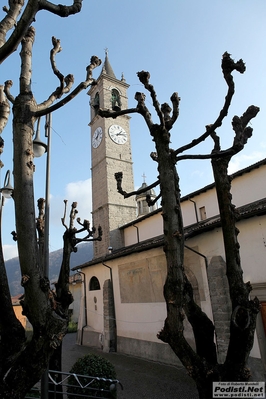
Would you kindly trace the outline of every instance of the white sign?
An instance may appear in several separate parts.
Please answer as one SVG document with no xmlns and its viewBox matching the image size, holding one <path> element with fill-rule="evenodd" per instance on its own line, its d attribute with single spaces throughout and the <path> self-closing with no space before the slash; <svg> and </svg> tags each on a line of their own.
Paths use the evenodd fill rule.
<svg viewBox="0 0 266 399">
<path fill-rule="evenodd" d="M 265 382 L 213 382 L 213 398 L 265 398 Z"/>
</svg>

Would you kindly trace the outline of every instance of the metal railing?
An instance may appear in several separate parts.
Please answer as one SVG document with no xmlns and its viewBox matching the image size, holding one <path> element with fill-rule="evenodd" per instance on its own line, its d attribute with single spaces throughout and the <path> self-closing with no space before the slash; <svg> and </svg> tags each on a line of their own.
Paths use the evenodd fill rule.
<svg viewBox="0 0 266 399">
<path fill-rule="evenodd" d="M 48 375 L 49 383 L 48 387 L 49 399 L 68 399 L 91 398 L 101 398 L 103 399 L 116 398 L 117 385 L 120 385 L 121 389 L 123 389 L 122 384 L 117 380 L 109 379 L 101 377 L 90 376 L 71 373 L 49 370 Z M 29 394 L 25 395 L 25 399 L 40 399 L 40 394 L 39 389 L 34 387 Z"/>
</svg>

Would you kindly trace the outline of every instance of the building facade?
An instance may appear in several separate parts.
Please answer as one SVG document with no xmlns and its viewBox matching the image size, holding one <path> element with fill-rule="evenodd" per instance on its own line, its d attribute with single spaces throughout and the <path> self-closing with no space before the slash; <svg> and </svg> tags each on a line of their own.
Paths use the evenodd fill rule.
<svg viewBox="0 0 266 399">
<path fill-rule="evenodd" d="M 113 182 L 113 173 L 126 170 L 128 185 L 125 189 L 130 192 L 133 187 L 133 178 L 128 119 L 120 119 L 115 122 L 120 127 L 115 134 L 126 131 L 128 139 L 123 143 L 115 143 L 110 135 L 110 129 L 113 125 L 112 120 L 101 119 L 97 114 L 97 106 L 104 107 L 126 107 L 126 84 L 112 76 L 107 54 L 105 64 L 97 84 L 90 92 L 92 108 L 96 103 L 96 110 L 92 109 L 92 120 L 90 124 L 92 129 L 93 217 L 94 223 L 103 225 L 103 232 L 111 231 L 100 247 L 95 246 L 94 259 L 73 270 L 81 269 L 86 279 L 86 298 L 81 298 L 84 317 L 80 317 L 78 339 L 80 344 L 97 346 L 106 351 L 112 350 L 173 364 L 180 364 L 168 345 L 158 340 L 157 333 L 162 329 L 166 315 L 166 307 L 163 295 L 163 287 L 166 276 L 166 263 L 163 247 L 163 223 L 160 209 L 153 210 L 147 214 L 136 216 L 136 204 L 134 200 L 125 204 L 122 196 L 116 192 L 116 187 Z M 184 267 L 194 290 L 195 300 L 214 323 L 215 327 L 218 356 L 221 362 L 225 357 L 229 338 L 230 304 L 227 280 L 225 274 L 225 256 L 215 186 L 211 184 L 181 199 L 181 204 L 186 235 Z M 250 364 L 262 377 L 266 369 L 265 319 L 266 285 L 265 261 L 266 257 L 266 159 L 232 175 L 232 191 L 233 201 L 239 212 L 237 223 L 244 279 L 251 282 L 253 289 L 251 296 L 257 296 L 261 302 L 262 310 L 258 317 L 255 340 L 250 359 Z M 195 346 L 190 324 L 185 322 L 185 335 L 191 346 Z M 121 101 L 113 100 L 111 95 L 113 87 L 118 91 Z M 99 126 L 102 130 L 102 137 L 99 144 L 93 144 L 93 140 L 100 140 L 96 132 Z M 108 95 L 104 100 L 103 87 L 107 87 Z M 107 247 L 112 247 L 108 254 Z"/>
</svg>

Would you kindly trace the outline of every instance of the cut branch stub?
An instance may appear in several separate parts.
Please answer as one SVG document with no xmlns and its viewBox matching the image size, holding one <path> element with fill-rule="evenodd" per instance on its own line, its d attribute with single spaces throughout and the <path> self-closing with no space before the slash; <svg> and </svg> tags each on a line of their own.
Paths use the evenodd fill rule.
<svg viewBox="0 0 266 399">
<path fill-rule="evenodd" d="M 163 114 L 164 118 L 165 121 L 169 121 L 171 117 L 170 118 L 170 114 L 172 110 L 172 109 L 169 105 L 168 103 L 163 103 L 161 106 L 161 110 Z"/>
<path fill-rule="evenodd" d="M 96 56 L 92 56 L 90 60 L 90 65 L 86 67 L 87 75 L 86 80 L 88 80 L 92 79 L 92 70 L 101 65 L 102 61 Z"/>
<path fill-rule="evenodd" d="M 117 182 L 117 191 L 126 198 L 127 194 L 124 190 L 123 192 L 122 185 L 123 173 L 121 172 L 116 172 L 118 173 L 114 173 L 116 174 L 114 175 Z"/>
<path fill-rule="evenodd" d="M 244 73 L 246 69 L 245 64 L 242 59 L 236 62 L 231 58 L 229 53 L 227 52 L 226 51 L 223 55 L 222 62 L 222 70 L 224 74 L 224 76 L 226 76 L 230 74 L 235 70 L 242 74 Z"/>
<path fill-rule="evenodd" d="M 39 235 L 39 239 L 40 239 L 42 235 L 43 237 L 45 225 L 45 212 L 44 214 L 45 199 L 43 198 L 39 198 L 37 202 L 38 210 L 39 210 L 39 214 L 37 220 L 37 228 Z"/>
<path fill-rule="evenodd" d="M 70 219 L 69 229 L 70 228 L 72 230 L 74 226 L 74 221 L 76 217 L 77 212 L 78 214 L 77 206 L 77 202 L 73 202 L 71 206 Z"/>
<path fill-rule="evenodd" d="M 53 35 L 52 40 L 53 47 L 50 52 L 50 56 L 51 66 L 54 73 L 58 78 L 60 82 L 60 88 L 58 91 L 58 99 L 63 94 L 64 84 L 64 75 L 58 70 L 56 66 L 55 57 L 57 53 L 61 52 L 62 49 L 60 43 L 60 39 L 56 39 Z"/>
<path fill-rule="evenodd" d="M 149 72 L 145 71 L 140 71 L 142 72 L 138 72 L 137 75 L 141 83 L 145 84 L 143 85 L 147 85 L 149 84 L 150 74 Z"/>
<path fill-rule="evenodd" d="M 172 94 L 171 98 L 170 98 L 173 105 L 173 109 L 172 118 L 166 123 L 166 127 L 170 130 L 177 119 L 179 115 L 179 103 L 181 99 L 178 95 L 178 93 L 176 92 Z"/>
<path fill-rule="evenodd" d="M 5 127 L 8 121 L 9 116 L 10 112 L 10 105 L 5 95 L 4 90 L 4 86 L 2 85 L 0 85 L 0 134 L 1 134 Z"/>
<path fill-rule="evenodd" d="M 117 190 L 120 194 L 124 196 L 124 198 L 128 198 L 134 195 L 138 195 L 147 191 L 159 185 L 160 184 L 160 180 L 158 180 L 152 184 L 143 188 L 138 189 L 140 190 L 133 191 L 128 193 L 122 189 L 122 184 L 123 174 L 122 172 L 119 172 L 115 173 L 115 178 L 117 182 Z M 158 196 L 156 200 L 160 197 Z M 155 200 L 154 204 L 156 202 Z"/>
<path fill-rule="evenodd" d="M 145 102 L 145 98 L 146 98 L 145 94 L 140 92 L 136 92 L 135 96 L 135 100 L 140 104 L 142 103 L 143 105 Z"/>
<path fill-rule="evenodd" d="M 253 105 L 250 105 L 247 110 L 241 117 L 235 116 L 234 117 L 232 121 L 232 126 L 235 133 L 235 137 L 234 140 L 232 148 L 236 150 L 234 151 L 238 152 L 242 149 L 252 135 L 253 129 L 249 126 L 247 126 L 251 119 L 255 117 L 259 111 L 259 107 L 257 107 Z"/>
</svg>

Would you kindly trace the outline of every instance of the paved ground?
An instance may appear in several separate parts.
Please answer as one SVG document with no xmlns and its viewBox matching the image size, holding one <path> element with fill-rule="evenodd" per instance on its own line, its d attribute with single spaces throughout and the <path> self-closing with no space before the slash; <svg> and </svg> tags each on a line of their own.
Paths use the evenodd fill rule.
<svg viewBox="0 0 266 399">
<path fill-rule="evenodd" d="M 63 343 L 63 370 L 68 372 L 78 358 L 90 353 L 98 354 L 108 359 L 116 367 L 117 378 L 122 384 L 124 389 L 122 390 L 118 386 L 118 399 L 173 399 L 177 398 L 188 399 L 198 399 L 198 395 L 193 381 L 186 374 L 183 368 L 171 366 L 145 360 L 135 357 L 114 353 L 105 353 L 94 348 L 76 345 L 76 334 L 72 333 L 65 336 Z"/>
</svg>

